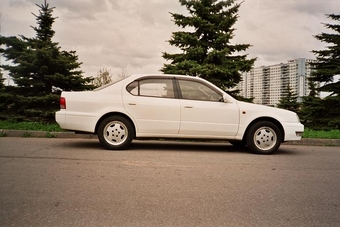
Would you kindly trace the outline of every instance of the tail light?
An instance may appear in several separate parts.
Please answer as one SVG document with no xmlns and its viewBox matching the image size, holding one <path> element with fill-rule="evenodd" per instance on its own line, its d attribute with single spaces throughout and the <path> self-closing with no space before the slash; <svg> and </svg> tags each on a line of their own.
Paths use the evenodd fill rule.
<svg viewBox="0 0 340 227">
<path fill-rule="evenodd" d="M 60 97 L 60 109 L 66 109 L 66 99 L 64 97 Z"/>
</svg>

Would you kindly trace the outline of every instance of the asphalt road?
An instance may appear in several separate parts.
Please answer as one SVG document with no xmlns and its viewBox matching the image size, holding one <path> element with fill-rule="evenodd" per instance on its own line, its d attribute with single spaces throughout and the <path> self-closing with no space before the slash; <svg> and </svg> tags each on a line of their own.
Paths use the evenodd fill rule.
<svg viewBox="0 0 340 227">
<path fill-rule="evenodd" d="M 239 150 L 226 143 L 184 143 L 162 142 L 135 142 L 128 151 L 112 151 L 104 150 L 96 139 L 58 139 L 2 137 L 0 141 L 0 226 L 253 226 L 318 226 L 340 226 L 340 147 L 303 146 L 282 145 L 278 153 L 274 155 L 254 155 L 245 150 Z"/>
</svg>

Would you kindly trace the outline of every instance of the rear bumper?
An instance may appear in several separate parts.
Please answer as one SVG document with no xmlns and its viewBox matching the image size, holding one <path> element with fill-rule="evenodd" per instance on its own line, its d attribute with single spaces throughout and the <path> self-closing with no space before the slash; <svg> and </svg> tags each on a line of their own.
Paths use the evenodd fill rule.
<svg viewBox="0 0 340 227">
<path fill-rule="evenodd" d="M 66 129 L 66 120 L 65 111 L 61 110 L 59 112 L 58 110 L 55 114 L 55 119 L 56 121 L 62 129 Z"/>
<path fill-rule="evenodd" d="M 76 112 L 72 113 L 68 112 L 67 115 L 65 110 L 61 110 L 56 112 L 55 117 L 56 121 L 62 129 L 64 129 L 72 131 L 76 131 L 94 133 L 97 120 L 97 118 L 93 115 L 85 115 L 81 113 Z"/>
</svg>

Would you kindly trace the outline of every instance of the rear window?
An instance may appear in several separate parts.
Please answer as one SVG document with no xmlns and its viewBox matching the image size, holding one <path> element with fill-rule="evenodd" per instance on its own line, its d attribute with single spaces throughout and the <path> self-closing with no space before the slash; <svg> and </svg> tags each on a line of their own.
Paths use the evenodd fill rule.
<svg viewBox="0 0 340 227">
<path fill-rule="evenodd" d="M 110 86 L 123 80 L 129 77 L 125 77 L 120 79 L 119 79 L 110 83 L 102 85 L 102 86 L 95 89 L 92 91 L 99 91 Z"/>
</svg>

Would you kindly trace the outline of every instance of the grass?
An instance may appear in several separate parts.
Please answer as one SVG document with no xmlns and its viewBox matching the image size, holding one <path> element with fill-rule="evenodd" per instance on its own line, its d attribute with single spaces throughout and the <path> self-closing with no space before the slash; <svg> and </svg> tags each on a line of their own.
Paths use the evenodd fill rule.
<svg viewBox="0 0 340 227">
<path fill-rule="evenodd" d="M 306 129 L 305 130 L 303 134 L 303 138 L 310 138 L 327 139 L 340 139 L 340 130 L 333 130 L 327 131 Z"/>
<path fill-rule="evenodd" d="M 38 131 L 55 132 L 59 132 L 63 131 L 59 126 L 58 124 L 49 124 L 37 122 L 17 122 L 5 120 L 0 120 L 0 129 L 4 129 L 21 130 L 29 130 Z"/>
<path fill-rule="evenodd" d="M 46 137 L 50 138 L 54 136 L 49 132 L 60 132 L 65 131 L 60 128 L 58 124 L 54 123 L 55 124 L 49 124 L 37 122 L 17 122 L 2 120 L 0 120 L 0 129 L 26 130 L 39 131 L 45 131 L 46 133 Z M 340 130 L 321 131 L 308 129 L 305 129 L 305 130 L 303 134 L 303 138 L 309 138 L 330 139 L 340 139 Z M 26 137 L 30 137 L 29 133 L 25 134 Z M 5 134 L 0 134 L 0 137 L 5 136 Z"/>
</svg>

